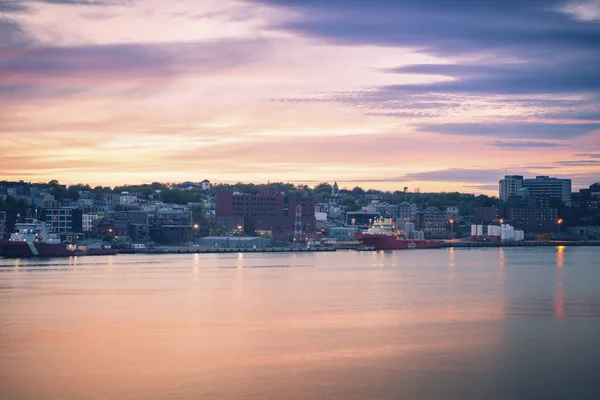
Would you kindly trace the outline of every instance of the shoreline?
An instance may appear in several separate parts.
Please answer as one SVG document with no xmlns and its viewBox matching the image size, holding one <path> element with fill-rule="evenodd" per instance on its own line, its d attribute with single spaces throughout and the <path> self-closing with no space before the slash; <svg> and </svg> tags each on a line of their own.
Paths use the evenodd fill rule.
<svg viewBox="0 0 600 400">
<path fill-rule="evenodd" d="M 460 242 L 443 242 L 442 248 L 460 247 L 461 248 L 479 248 L 486 247 L 490 248 L 505 247 L 541 247 L 564 246 L 600 246 L 600 240 L 572 241 L 530 241 L 508 242 L 476 242 L 472 241 Z"/>
</svg>

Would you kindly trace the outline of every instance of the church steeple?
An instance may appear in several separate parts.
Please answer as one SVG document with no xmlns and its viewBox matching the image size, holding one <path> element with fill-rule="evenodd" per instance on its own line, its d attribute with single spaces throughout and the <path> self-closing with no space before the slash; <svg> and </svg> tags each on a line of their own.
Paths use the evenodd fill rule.
<svg viewBox="0 0 600 400">
<path fill-rule="evenodd" d="M 335 181 L 333 186 L 332 187 L 332 195 L 337 195 L 339 191 L 339 187 L 338 186 L 337 181 Z"/>
</svg>

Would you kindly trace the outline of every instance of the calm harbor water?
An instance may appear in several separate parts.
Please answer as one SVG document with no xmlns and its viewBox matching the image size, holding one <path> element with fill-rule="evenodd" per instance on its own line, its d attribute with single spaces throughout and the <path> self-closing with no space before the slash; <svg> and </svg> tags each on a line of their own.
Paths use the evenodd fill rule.
<svg viewBox="0 0 600 400">
<path fill-rule="evenodd" d="M 600 248 L 560 247 L 556 248 L 448 249 L 389 252 L 354 252 L 283 254 L 132 255 L 42 260 L 0 260 L 0 399 L 385 399 L 600 398 Z"/>
</svg>

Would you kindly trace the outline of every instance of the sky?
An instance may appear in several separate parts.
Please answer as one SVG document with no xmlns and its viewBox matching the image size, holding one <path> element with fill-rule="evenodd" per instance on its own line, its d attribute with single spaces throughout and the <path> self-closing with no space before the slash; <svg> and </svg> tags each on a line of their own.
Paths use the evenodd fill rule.
<svg viewBox="0 0 600 400">
<path fill-rule="evenodd" d="M 341 187 L 359 187 L 389 190 L 454 191 L 497 194 L 499 180 L 504 174 L 543 175 L 572 178 L 575 190 L 600 180 L 600 0 L 515 0 L 493 1 L 465 0 L 168 0 L 0 0 L 0 179 L 104 185 L 211 180 L 215 182 L 254 182 L 283 181 L 309 185 L 337 181 Z"/>
</svg>

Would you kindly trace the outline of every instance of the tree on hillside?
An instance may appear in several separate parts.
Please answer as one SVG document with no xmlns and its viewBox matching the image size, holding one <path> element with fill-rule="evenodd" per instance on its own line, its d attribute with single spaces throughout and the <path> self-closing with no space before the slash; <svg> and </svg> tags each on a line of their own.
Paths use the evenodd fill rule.
<svg viewBox="0 0 600 400">
<path fill-rule="evenodd" d="M 364 194 L 365 194 L 365 190 L 358 186 L 356 186 L 352 189 L 352 193 L 361 195 Z"/>
<path fill-rule="evenodd" d="M 355 198 L 351 196 L 346 196 L 342 198 L 341 203 L 348 211 L 356 211 L 360 209 L 360 205 L 359 204 Z"/>
<path fill-rule="evenodd" d="M 326 182 L 322 182 L 324 183 L 317 184 L 314 188 L 314 192 L 318 194 L 318 193 L 322 193 L 331 194 L 332 192 L 332 185 Z"/>
</svg>

